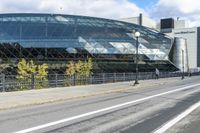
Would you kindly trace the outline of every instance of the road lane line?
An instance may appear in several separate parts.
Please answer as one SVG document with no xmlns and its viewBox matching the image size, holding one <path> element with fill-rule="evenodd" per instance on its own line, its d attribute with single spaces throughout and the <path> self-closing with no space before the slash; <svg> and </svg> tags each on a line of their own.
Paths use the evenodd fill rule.
<svg viewBox="0 0 200 133">
<path fill-rule="evenodd" d="M 67 122 L 78 119 L 89 116 L 100 113 L 114 109 L 115 109 L 125 106 L 140 102 L 151 99 L 157 97 L 173 93 L 184 90 L 188 89 L 193 87 L 200 86 L 200 84 L 195 84 L 193 85 L 187 86 L 180 88 L 170 91 L 169 91 L 162 93 L 154 95 L 139 99 L 120 104 L 105 108 L 94 111 L 93 111 L 83 114 L 75 116 L 60 120 L 52 122 L 45 124 L 30 128 L 15 132 L 16 133 L 26 133 L 34 131 L 45 128 L 56 125 L 66 122 Z"/>
<path fill-rule="evenodd" d="M 199 107 L 200 107 L 200 100 L 199 102 L 191 106 L 186 110 L 179 115 L 173 119 L 169 121 L 165 124 L 155 131 L 152 133 L 163 133 L 167 131 L 168 129 L 174 125 L 187 116 Z"/>
</svg>

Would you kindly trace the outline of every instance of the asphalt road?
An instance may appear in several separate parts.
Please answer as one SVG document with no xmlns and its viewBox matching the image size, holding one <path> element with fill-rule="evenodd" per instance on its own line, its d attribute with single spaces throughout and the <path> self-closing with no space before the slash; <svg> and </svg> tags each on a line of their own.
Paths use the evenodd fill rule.
<svg viewBox="0 0 200 133">
<path fill-rule="evenodd" d="M 4 111 L 0 111 L 0 133 L 20 132 L 23 133 L 30 131 L 30 132 L 61 133 L 101 133 L 119 132 L 126 133 L 146 133 L 155 132 L 171 120 L 175 118 L 180 114 L 196 103 L 200 102 L 200 77 L 198 78 L 192 78 L 189 80 L 185 80 L 182 82 L 170 84 L 138 90 L 109 94 L 102 96 L 96 96 L 82 99 L 70 100 L 64 102 L 41 105 Z M 196 133 L 200 133 L 200 110 L 198 106 L 194 111 L 176 123 L 173 124 L 166 132 L 172 133 L 175 132 L 179 132 L 188 133 L 186 132 Z"/>
</svg>

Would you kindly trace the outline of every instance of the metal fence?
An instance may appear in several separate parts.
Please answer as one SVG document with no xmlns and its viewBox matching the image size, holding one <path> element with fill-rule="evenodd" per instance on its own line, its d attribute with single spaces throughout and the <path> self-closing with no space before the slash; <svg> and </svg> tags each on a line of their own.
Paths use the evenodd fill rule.
<svg viewBox="0 0 200 133">
<path fill-rule="evenodd" d="M 16 78 L 20 75 L 7 75 L 1 74 L 0 77 L 0 90 L 1 92 L 10 91 L 26 90 L 33 89 L 50 88 L 59 87 L 63 87 L 81 85 L 95 84 L 110 83 L 126 81 L 130 81 L 135 80 L 136 74 L 134 73 L 95 73 L 88 77 L 79 77 L 75 75 L 70 77 L 66 75 L 62 74 L 52 74 L 48 75 L 46 79 L 40 80 L 37 79 L 37 75 L 28 75 L 21 80 L 19 80 L 19 78 Z M 138 79 L 141 80 L 155 79 L 156 77 L 154 72 L 140 72 L 138 75 Z M 182 76 L 182 72 L 161 72 L 160 71 L 159 78 L 178 77 Z M 200 72 L 194 72 L 196 73 L 192 73 L 192 75 L 200 75 Z M 184 73 L 185 76 L 188 76 L 188 73 Z"/>
</svg>

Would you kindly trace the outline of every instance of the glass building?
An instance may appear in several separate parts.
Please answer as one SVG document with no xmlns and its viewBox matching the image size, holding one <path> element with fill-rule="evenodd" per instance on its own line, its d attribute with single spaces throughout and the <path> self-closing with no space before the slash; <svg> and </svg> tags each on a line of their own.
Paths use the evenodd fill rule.
<svg viewBox="0 0 200 133">
<path fill-rule="evenodd" d="M 61 73 L 65 71 L 67 63 L 72 60 L 76 61 L 81 60 L 85 60 L 88 58 L 92 58 L 94 62 L 94 72 L 134 72 L 135 68 L 136 38 L 133 36 L 134 32 L 138 31 L 142 34 L 139 39 L 139 71 L 154 71 L 156 67 L 163 71 L 173 71 L 178 70 L 168 58 L 172 45 L 172 39 L 165 35 L 146 27 L 141 26 L 124 22 L 106 19 L 90 17 L 55 14 L 0 14 L 0 67 L 5 67 L 7 71 L 5 72 L 10 72 L 16 68 L 16 65 L 20 58 L 24 58 L 28 60 L 33 59 L 37 64 L 46 63 L 49 65 L 49 72 L 57 72 Z"/>
</svg>

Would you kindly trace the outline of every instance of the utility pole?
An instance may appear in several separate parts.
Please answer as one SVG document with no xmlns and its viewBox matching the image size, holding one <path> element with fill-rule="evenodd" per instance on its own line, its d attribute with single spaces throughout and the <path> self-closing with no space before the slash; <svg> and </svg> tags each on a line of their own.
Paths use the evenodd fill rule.
<svg viewBox="0 0 200 133">
<path fill-rule="evenodd" d="M 182 78 L 181 78 L 183 81 L 184 77 L 184 50 L 182 50 Z"/>
</svg>

